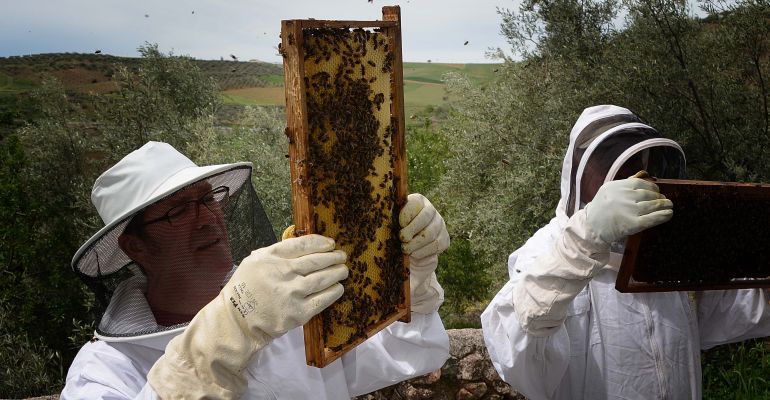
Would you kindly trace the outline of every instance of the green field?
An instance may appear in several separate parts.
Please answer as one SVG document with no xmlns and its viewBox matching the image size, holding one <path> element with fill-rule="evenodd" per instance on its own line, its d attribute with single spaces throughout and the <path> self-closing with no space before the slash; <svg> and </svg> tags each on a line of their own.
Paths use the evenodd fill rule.
<svg viewBox="0 0 770 400">
<path fill-rule="evenodd" d="M 112 78 L 116 65 L 121 64 L 131 68 L 137 68 L 140 59 L 90 54 L 60 53 L 18 57 L 0 58 L 0 95 L 13 96 L 34 90 L 46 75 L 53 75 L 70 91 L 104 93 L 117 90 Z M 215 79 L 222 90 L 222 100 L 226 105 L 284 105 L 283 69 L 280 64 L 254 62 L 203 60 L 193 60 L 203 73 Z M 415 63 L 408 62 L 403 65 L 405 107 L 406 116 L 413 119 L 428 107 L 441 107 L 451 100 L 446 91 L 443 81 L 445 74 L 452 72 L 461 73 L 477 85 L 483 85 L 493 80 L 499 64 L 461 64 Z"/>
<path fill-rule="evenodd" d="M 428 63 L 403 63 L 405 110 L 408 116 L 413 115 L 429 106 L 435 107 L 444 105 L 451 99 L 447 95 L 443 81 L 444 75 L 449 72 L 458 72 L 468 77 L 472 82 L 482 85 L 494 79 L 495 73 L 499 66 L 498 64 L 450 64 Z M 283 86 L 278 92 L 276 87 L 257 87 L 223 90 L 223 98 L 226 103 L 246 105 L 284 105 Z M 282 76 L 271 75 L 262 78 L 272 84 L 282 84 Z"/>
<path fill-rule="evenodd" d="M 284 105 L 285 101 L 285 92 L 283 86 L 272 86 L 270 87 L 254 87 L 226 90 L 222 92 L 222 99 L 227 104 L 250 105 Z"/>
<path fill-rule="evenodd" d="M 37 86 L 35 83 L 21 79 L 15 78 L 7 74 L 0 72 L 0 93 L 19 93 L 28 91 L 32 90 Z"/>
<path fill-rule="evenodd" d="M 405 82 L 409 81 L 431 83 L 436 83 L 440 84 L 443 76 L 449 72 L 457 72 L 465 75 L 473 82 L 477 84 L 483 84 L 493 79 L 496 71 L 499 67 L 499 64 L 451 64 L 429 63 L 407 63 L 403 65 L 403 73 Z"/>
</svg>

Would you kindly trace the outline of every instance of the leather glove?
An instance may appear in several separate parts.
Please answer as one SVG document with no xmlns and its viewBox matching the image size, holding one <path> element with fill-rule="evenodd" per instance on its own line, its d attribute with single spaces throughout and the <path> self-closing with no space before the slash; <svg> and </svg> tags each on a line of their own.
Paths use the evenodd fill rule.
<svg viewBox="0 0 770 400">
<path fill-rule="evenodd" d="M 160 398 L 239 398 L 248 385 L 242 373 L 255 353 L 276 337 L 303 324 L 341 297 L 344 287 L 338 282 L 348 277 L 345 252 L 334 249 L 335 245 L 332 239 L 319 235 L 309 235 L 288 239 L 253 252 L 245 258 L 217 297 L 199 311 L 182 334 L 170 341 L 163 356 L 153 366 L 147 379 Z"/>
<path fill-rule="evenodd" d="M 658 186 L 649 181 L 635 177 L 608 182 L 602 185 L 591 202 L 586 205 L 586 220 L 593 230 L 604 242 L 609 243 L 615 242 L 625 237 L 639 232 L 667 221 L 673 216 L 672 202 L 659 192 Z"/>
<path fill-rule="evenodd" d="M 449 247 L 450 241 L 444 220 L 427 198 L 419 193 L 408 194 L 407 202 L 399 213 L 399 222 L 402 228 L 399 233 L 403 252 L 409 255 L 411 311 L 423 314 L 428 314 L 436 311 L 444 300 L 444 293 L 436 278 L 435 271 L 438 264 L 438 255 Z"/>
</svg>

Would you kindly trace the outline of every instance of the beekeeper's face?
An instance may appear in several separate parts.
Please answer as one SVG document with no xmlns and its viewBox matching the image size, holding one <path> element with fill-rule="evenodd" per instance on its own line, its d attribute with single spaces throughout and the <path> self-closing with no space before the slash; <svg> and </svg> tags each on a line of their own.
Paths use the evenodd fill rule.
<svg viewBox="0 0 770 400">
<path fill-rule="evenodd" d="M 139 231 L 125 239 L 121 237 L 121 248 L 144 269 L 148 279 L 148 297 L 167 298 L 169 303 L 176 302 L 182 304 L 172 304 L 167 307 L 181 308 L 186 304 L 197 310 L 213 298 L 219 291 L 226 276 L 233 266 L 220 201 L 226 201 L 229 189 L 225 187 L 212 188 L 207 182 L 202 182 L 157 203 L 144 210 Z"/>
</svg>

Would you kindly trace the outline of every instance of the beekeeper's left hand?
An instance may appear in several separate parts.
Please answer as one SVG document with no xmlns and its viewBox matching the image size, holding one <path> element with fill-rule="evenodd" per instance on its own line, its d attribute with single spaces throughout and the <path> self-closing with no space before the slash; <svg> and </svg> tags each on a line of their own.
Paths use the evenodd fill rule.
<svg viewBox="0 0 770 400">
<path fill-rule="evenodd" d="M 448 248 L 450 241 L 444 220 L 429 200 L 422 195 L 417 193 L 408 195 L 407 202 L 399 213 L 399 221 L 402 228 L 399 234 L 403 252 L 409 255 L 411 299 L 411 311 L 418 313 L 427 314 L 436 311 L 443 301 L 444 297 L 443 290 L 437 281 L 435 271 L 438 264 L 438 255 Z"/>
</svg>

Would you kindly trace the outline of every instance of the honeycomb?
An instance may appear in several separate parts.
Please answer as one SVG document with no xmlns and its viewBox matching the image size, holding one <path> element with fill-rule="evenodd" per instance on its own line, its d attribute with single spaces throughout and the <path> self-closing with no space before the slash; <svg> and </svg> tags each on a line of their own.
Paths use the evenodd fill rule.
<svg viewBox="0 0 770 400">
<path fill-rule="evenodd" d="M 345 290 L 343 297 L 321 314 L 324 346 L 334 351 L 365 337 L 369 328 L 397 311 L 397 306 L 405 301 L 404 288 L 405 272 L 398 233 L 399 229 L 396 187 L 399 177 L 394 175 L 395 156 L 392 138 L 397 122 L 391 115 L 391 80 L 393 65 L 393 40 L 378 29 L 348 28 L 305 28 L 303 34 L 304 82 L 308 128 L 306 188 L 311 205 L 313 232 L 334 238 L 338 249 L 344 250 L 348 255 L 349 276 L 343 283 Z"/>
<path fill-rule="evenodd" d="M 673 202 L 673 217 L 667 222 L 633 235 L 628 239 L 616 286 L 622 291 L 656 291 L 729 289 L 770 286 L 770 257 L 764 249 L 770 246 L 770 230 L 748 228 L 754 226 L 766 226 L 770 221 L 770 185 L 746 183 L 658 179 L 656 183 L 661 193 Z"/>
</svg>

